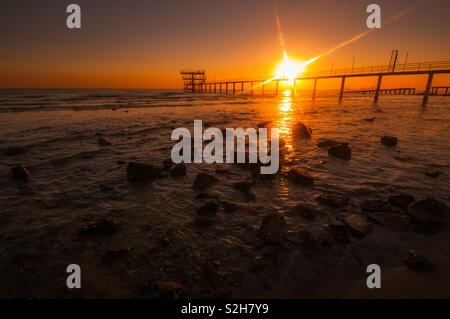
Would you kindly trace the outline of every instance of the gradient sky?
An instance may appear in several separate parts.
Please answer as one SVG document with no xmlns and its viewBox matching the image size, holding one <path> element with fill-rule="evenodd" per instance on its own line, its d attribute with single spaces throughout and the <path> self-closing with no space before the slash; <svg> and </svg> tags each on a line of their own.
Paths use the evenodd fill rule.
<svg viewBox="0 0 450 319">
<path fill-rule="evenodd" d="M 283 56 L 275 22 L 272 0 L 74 0 L 70 1 L 54 0 L 2 0 L 0 4 L 0 87 L 26 87 L 181 88 L 178 72 L 180 68 L 201 68 L 206 70 L 209 78 L 227 79 L 271 74 L 275 65 Z M 407 15 L 360 40 L 314 63 L 309 69 L 329 69 L 332 63 L 339 68 L 350 67 L 355 56 L 356 66 L 388 64 L 391 49 L 400 50 L 400 62 L 409 52 L 409 62 L 450 60 L 450 0 L 426 0 L 424 4 Z M 278 9 L 288 53 L 297 59 L 309 59 L 366 30 L 367 5 L 374 2 L 381 5 L 384 20 L 421 1 L 417 0 L 340 0 L 278 0 Z M 82 7 L 82 30 L 70 30 L 66 28 L 66 5 L 76 3 Z"/>
</svg>

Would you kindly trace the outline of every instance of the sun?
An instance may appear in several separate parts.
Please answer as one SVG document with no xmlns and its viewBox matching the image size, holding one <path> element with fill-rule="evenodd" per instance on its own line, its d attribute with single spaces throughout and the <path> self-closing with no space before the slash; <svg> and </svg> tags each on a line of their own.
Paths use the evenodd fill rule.
<svg viewBox="0 0 450 319">
<path fill-rule="evenodd" d="M 299 75 L 305 71 L 307 64 L 308 63 L 296 61 L 292 59 L 291 60 L 285 51 L 284 53 L 284 58 L 282 62 L 277 66 L 275 70 L 274 75 L 276 79 L 286 79 L 293 83 L 295 79 L 299 77 Z"/>
</svg>

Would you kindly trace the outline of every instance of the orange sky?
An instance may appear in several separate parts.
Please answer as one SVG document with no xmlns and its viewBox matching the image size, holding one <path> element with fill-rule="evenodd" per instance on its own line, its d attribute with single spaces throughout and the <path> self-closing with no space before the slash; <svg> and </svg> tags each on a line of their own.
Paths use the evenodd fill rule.
<svg viewBox="0 0 450 319">
<path fill-rule="evenodd" d="M 171 0 L 158 2 L 114 0 L 78 1 L 82 9 L 82 30 L 68 30 L 65 26 L 65 3 L 47 0 L 34 3 L 23 0 L 0 3 L 0 27 L 2 34 L 0 45 L 0 87 L 164 88 L 181 88 L 178 70 L 184 68 L 205 68 L 210 79 L 227 79 L 271 75 L 277 62 L 282 59 L 282 51 L 275 22 L 272 0 L 220 1 L 193 0 L 189 1 Z M 310 66 L 308 70 L 317 70 L 350 67 L 355 56 L 355 67 L 387 64 L 392 48 L 400 51 L 400 63 L 409 52 L 409 62 L 450 60 L 449 22 L 450 2 L 445 0 L 428 0 L 424 5 L 398 20 L 319 60 Z M 307 60 L 366 30 L 366 7 L 372 1 L 350 0 L 346 1 L 326 0 L 308 1 L 278 0 L 278 10 L 288 53 L 292 57 Z M 418 2 L 410 0 L 380 1 L 384 20 Z M 384 80 L 383 86 L 423 86 L 426 79 L 422 76 Z M 374 87 L 376 79 L 347 81 L 348 88 Z M 448 85 L 450 77 L 437 75 L 434 85 Z M 325 81 L 320 88 L 337 88 L 340 81 Z"/>
</svg>

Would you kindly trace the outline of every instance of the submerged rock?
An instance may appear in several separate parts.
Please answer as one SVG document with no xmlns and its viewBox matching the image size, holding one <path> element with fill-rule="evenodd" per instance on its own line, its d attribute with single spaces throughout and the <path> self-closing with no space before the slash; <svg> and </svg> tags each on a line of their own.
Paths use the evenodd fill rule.
<svg viewBox="0 0 450 319">
<path fill-rule="evenodd" d="M 25 181 L 29 179 L 30 175 L 30 174 L 26 167 L 22 165 L 18 165 L 11 168 L 11 172 L 15 180 Z"/>
<path fill-rule="evenodd" d="M 169 173 L 171 177 L 177 177 L 186 176 L 187 174 L 186 165 L 183 163 L 179 163 L 181 164 L 175 164 L 170 168 Z"/>
<path fill-rule="evenodd" d="M 429 177 L 433 178 L 437 178 L 443 173 L 439 171 L 434 171 L 432 172 L 426 172 L 425 175 L 427 175 Z"/>
<path fill-rule="evenodd" d="M 258 128 L 270 128 L 273 124 L 275 122 L 271 121 L 264 121 L 266 122 L 262 122 L 258 124 L 257 125 Z"/>
<path fill-rule="evenodd" d="M 288 173 L 288 179 L 293 182 L 300 185 L 305 186 L 313 186 L 314 182 L 313 178 L 310 176 L 306 174 L 299 171 L 298 169 L 292 168 Z"/>
<path fill-rule="evenodd" d="M 239 206 L 237 204 L 226 201 L 221 201 L 220 204 L 223 208 L 224 212 L 232 212 L 238 210 Z"/>
<path fill-rule="evenodd" d="M 368 219 L 372 222 L 388 228 L 389 229 L 399 231 L 405 231 L 409 229 L 410 225 L 410 218 L 406 215 L 398 214 L 387 211 L 377 211 L 375 212 L 368 212 L 367 215 Z"/>
<path fill-rule="evenodd" d="M 295 206 L 294 205 L 293 211 L 298 214 L 303 218 L 310 221 L 315 219 L 319 212 L 314 206 L 308 204 L 300 203 Z"/>
<path fill-rule="evenodd" d="M 335 140 L 329 139 L 325 139 L 319 142 L 318 142 L 317 146 L 320 148 L 328 148 L 334 146 L 340 145 L 343 144 L 347 144 L 345 143 L 339 142 Z"/>
<path fill-rule="evenodd" d="M 274 213 L 266 216 L 263 220 L 260 226 L 259 231 L 259 235 L 265 240 L 272 243 L 279 243 L 285 240 L 287 236 L 287 226 L 285 221 L 284 216 L 278 213 Z"/>
<path fill-rule="evenodd" d="M 6 149 L 4 152 L 4 156 L 13 156 L 25 153 L 25 150 L 23 148 L 19 147 L 13 147 Z"/>
<path fill-rule="evenodd" d="M 204 190 L 212 186 L 218 182 L 219 180 L 215 177 L 211 175 L 205 173 L 201 173 L 196 176 L 196 177 L 194 181 L 193 188 L 198 191 Z"/>
<path fill-rule="evenodd" d="M 311 249 L 315 247 L 316 243 L 316 241 L 313 235 L 310 231 L 304 229 L 300 229 L 299 231 L 298 238 L 300 243 L 303 248 L 307 249 Z"/>
<path fill-rule="evenodd" d="M 215 216 L 220 206 L 219 205 L 219 204 L 213 201 L 209 202 L 200 207 L 197 211 L 198 215 L 205 217 L 211 217 Z"/>
<path fill-rule="evenodd" d="M 387 212 L 392 210 L 391 206 L 386 202 L 381 200 L 365 200 L 360 206 L 361 210 L 364 212 Z"/>
<path fill-rule="evenodd" d="M 372 224 L 368 222 L 362 217 L 360 215 L 352 214 L 345 217 L 344 221 L 349 229 L 351 234 L 356 237 L 361 238 L 365 237 L 367 235 L 371 232 L 372 228 Z"/>
<path fill-rule="evenodd" d="M 385 145 L 385 146 L 394 147 L 398 144 L 398 140 L 397 137 L 387 136 L 383 136 L 381 139 L 381 143 Z"/>
<path fill-rule="evenodd" d="M 417 223 L 434 224 L 447 224 L 449 221 L 449 208 L 443 203 L 433 198 L 425 198 L 425 199 L 417 201 L 413 203 L 408 206 L 408 213 L 412 220 Z"/>
<path fill-rule="evenodd" d="M 399 194 L 397 195 L 392 195 L 388 197 L 388 202 L 392 205 L 399 208 L 406 210 L 409 205 L 413 202 L 415 201 L 415 197 L 413 195 L 407 194 Z"/>
<path fill-rule="evenodd" d="M 162 169 L 151 164 L 144 164 L 140 163 L 130 162 L 127 167 L 127 178 L 130 183 L 137 182 L 145 180 L 153 179 L 162 177 Z"/>
<path fill-rule="evenodd" d="M 108 146 L 112 145 L 109 141 L 103 138 L 99 138 L 97 141 L 97 143 L 101 146 Z"/>
<path fill-rule="evenodd" d="M 352 155 L 352 151 L 348 144 L 347 143 L 343 143 L 338 145 L 333 146 L 328 149 L 328 154 L 334 157 L 344 160 L 348 161 L 350 160 Z"/>
<path fill-rule="evenodd" d="M 82 227 L 78 232 L 78 236 L 83 237 L 87 236 L 92 237 L 105 237 L 114 235 L 118 230 L 120 226 L 119 222 L 115 220 L 105 219 L 99 219 L 88 224 Z"/>
<path fill-rule="evenodd" d="M 295 138 L 300 138 L 298 137 L 305 138 L 310 138 L 312 134 L 312 129 L 308 127 L 304 124 L 300 122 L 299 122 L 293 126 L 292 129 L 292 133 Z"/>
<path fill-rule="evenodd" d="M 421 272 L 431 272 L 435 271 L 437 267 L 436 266 L 433 261 L 430 260 L 425 256 L 421 254 L 414 250 L 410 250 L 407 257 L 405 258 L 405 262 L 408 268 L 414 271 Z"/>
<path fill-rule="evenodd" d="M 340 193 L 329 191 L 324 191 L 318 196 L 317 196 L 316 200 L 320 203 L 324 205 L 329 206 L 336 208 L 341 207 L 349 203 L 349 197 L 344 195 Z"/>
<path fill-rule="evenodd" d="M 163 170 L 167 171 L 171 169 L 174 164 L 171 158 L 170 158 L 163 160 L 162 166 Z"/>
</svg>

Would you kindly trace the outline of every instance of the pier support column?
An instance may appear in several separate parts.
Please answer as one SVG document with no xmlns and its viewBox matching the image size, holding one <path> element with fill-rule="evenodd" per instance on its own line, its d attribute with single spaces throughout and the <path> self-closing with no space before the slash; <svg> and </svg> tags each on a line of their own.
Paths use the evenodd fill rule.
<svg viewBox="0 0 450 319">
<path fill-rule="evenodd" d="M 449 95 L 448 94 L 449 88 L 447 87 L 445 91 L 445 96 Z"/>
<path fill-rule="evenodd" d="M 378 78 L 377 84 L 377 88 L 375 93 L 374 102 L 377 103 L 379 99 L 380 92 L 382 81 L 382 77 L 381 74 Z"/>
<path fill-rule="evenodd" d="M 434 73 L 429 73 L 426 89 L 424 93 L 424 96 L 422 105 L 424 106 L 428 103 L 428 99 L 430 94 L 430 90 L 431 88 L 434 75 Z"/>
<path fill-rule="evenodd" d="M 275 96 L 276 95 L 278 95 L 279 86 L 279 82 L 277 79 L 276 84 Z"/>
<path fill-rule="evenodd" d="M 314 79 L 314 84 L 312 96 L 312 100 L 315 101 L 316 97 L 317 81 L 319 80 L 317 79 L 318 78 Z"/>
<path fill-rule="evenodd" d="M 344 90 L 346 77 L 342 77 L 341 87 L 340 91 L 339 102 L 341 102 L 343 100 Z"/>
<path fill-rule="evenodd" d="M 226 88 L 226 89 L 225 93 L 228 94 L 228 81 L 225 86 Z"/>
<path fill-rule="evenodd" d="M 249 83 L 251 84 L 251 87 L 250 94 L 253 95 L 253 82 Z"/>
<path fill-rule="evenodd" d="M 233 82 L 233 94 L 234 96 L 236 91 L 235 90 L 235 84 L 237 83 Z"/>
<path fill-rule="evenodd" d="M 241 82 L 241 94 L 245 93 L 244 92 L 244 82 Z"/>
</svg>

